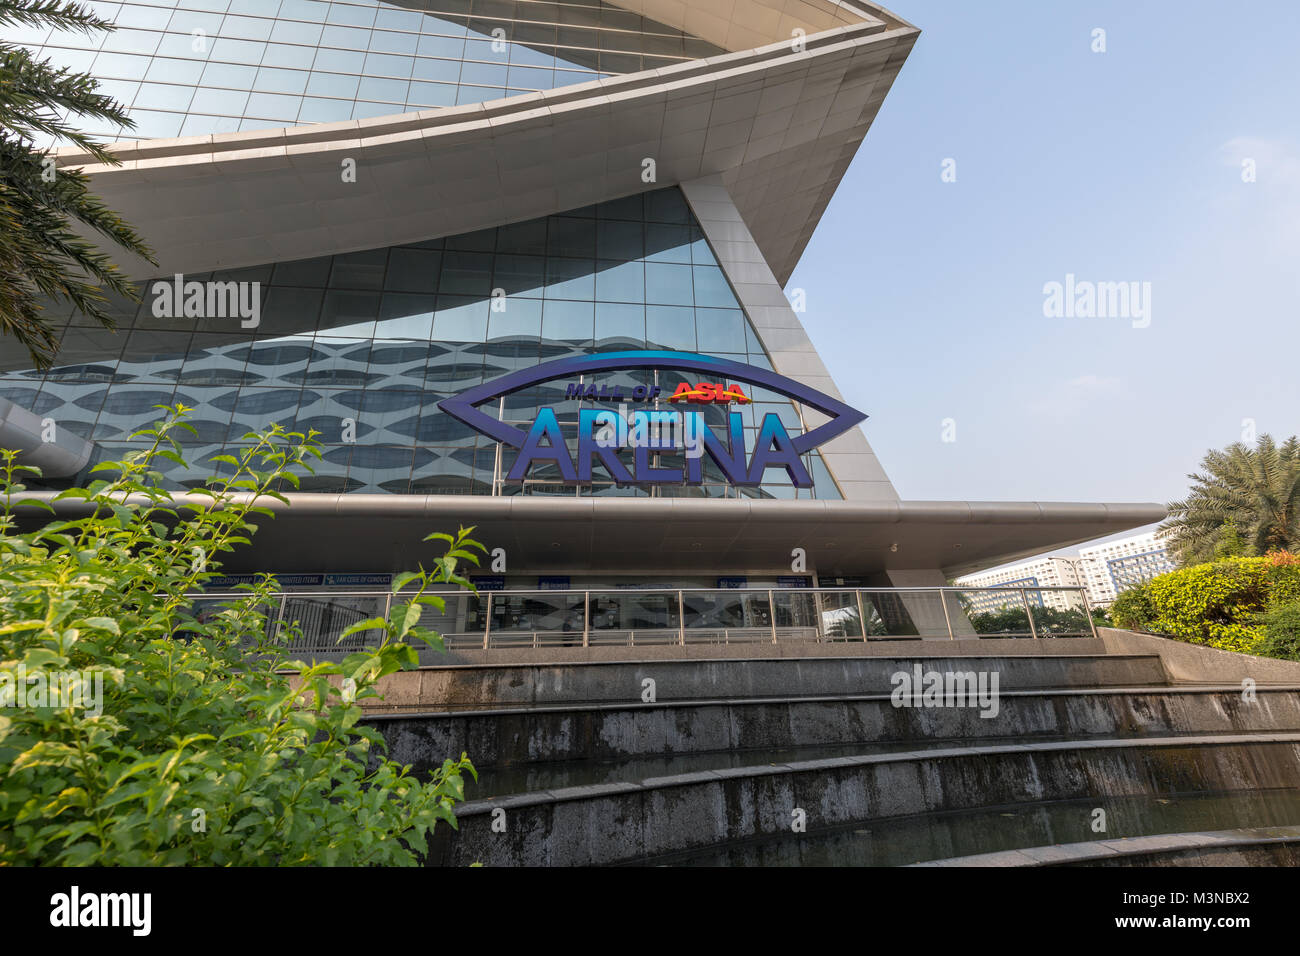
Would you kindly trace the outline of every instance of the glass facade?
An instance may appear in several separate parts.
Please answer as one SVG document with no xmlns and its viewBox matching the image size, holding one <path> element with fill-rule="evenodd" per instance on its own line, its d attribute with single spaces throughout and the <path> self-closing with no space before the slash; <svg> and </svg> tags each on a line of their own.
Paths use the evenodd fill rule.
<svg viewBox="0 0 1300 956">
<path fill-rule="evenodd" d="M 116 32 L 85 34 L 14 27 L 3 29 L 5 39 L 26 45 L 55 64 L 98 77 L 101 90 L 127 105 L 137 126 L 133 131 L 85 120 L 78 126 L 100 138 L 125 140 L 200 135 L 364 118 L 480 102 L 666 66 L 726 52 L 711 44 L 600 0 L 412 0 L 408 2 L 297 0 L 144 0 L 124 3 L 89 0 L 83 4 L 117 25 Z"/>
<path fill-rule="evenodd" d="M 502 481 L 516 454 L 438 410 L 437 401 L 509 372 L 565 356 L 644 348 L 696 351 L 770 369 L 770 363 L 679 189 L 672 187 L 532 221 L 426 242 L 206 275 L 186 275 L 185 281 L 260 283 L 260 323 L 244 330 L 239 317 L 159 318 L 153 282 L 145 283 L 143 304 L 121 303 L 116 334 L 68 311 L 54 322 L 65 331 L 59 366 L 45 374 L 22 368 L 8 339 L 0 395 L 97 443 L 96 458 L 116 458 L 129 447 L 129 434 L 158 417 L 153 406 L 181 402 L 192 407 L 198 435 L 186 437 L 191 471 L 173 470 L 167 477 L 176 486 L 193 485 L 212 472 L 204 460 L 240 444 L 242 435 L 274 423 L 321 432 L 325 458 L 302 484 L 303 491 L 336 492 L 693 496 L 840 497 L 818 453 L 805 456 L 815 487 L 796 490 L 784 469 L 768 469 L 762 487 L 736 490 L 706 457 L 703 484 L 619 489 L 597 468 L 592 484 L 576 488 L 535 466 L 525 484 Z M 535 386 L 499 401 L 496 414 L 526 428 L 543 405 L 555 408 L 572 451 L 576 446 L 577 399 L 565 400 L 565 381 Z M 728 410 L 741 412 L 750 453 L 763 415 L 776 412 L 792 436 L 803 430 L 799 410 L 785 397 L 752 387 L 747 406 L 695 406 L 722 435 Z M 667 370 L 602 374 L 600 385 L 661 385 L 663 407 L 678 383 L 699 381 L 699 373 Z M 681 466 L 664 453 L 660 467 Z"/>
</svg>

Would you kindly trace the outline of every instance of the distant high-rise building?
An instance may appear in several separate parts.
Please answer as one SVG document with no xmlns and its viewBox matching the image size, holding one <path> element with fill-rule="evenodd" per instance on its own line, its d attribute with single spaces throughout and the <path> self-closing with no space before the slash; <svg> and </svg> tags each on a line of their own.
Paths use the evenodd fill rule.
<svg viewBox="0 0 1300 956">
<path fill-rule="evenodd" d="M 1006 567 L 964 576 L 956 579 L 956 585 L 974 588 L 1021 588 L 1030 589 L 1082 587 L 1084 583 L 1074 560 L 1058 557 L 1042 557 Z M 1021 603 L 1019 592 L 996 593 L 972 591 L 967 597 L 974 613 L 988 613 Z M 1078 606 L 1078 592 L 1026 590 L 1026 598 L 1031 604 L 1062 610 Z"/>
<path fill-rule="evenodd" d="M 1175 565 L 1165 543 L 1152 532 L 1137 535 L 1081 549 L 1079 553 L 1080 568 L 1089 593 L 1089 600 L 1095 605 L 1108 605 L 1124 590 L 1175 569 Z"/>
</svg>

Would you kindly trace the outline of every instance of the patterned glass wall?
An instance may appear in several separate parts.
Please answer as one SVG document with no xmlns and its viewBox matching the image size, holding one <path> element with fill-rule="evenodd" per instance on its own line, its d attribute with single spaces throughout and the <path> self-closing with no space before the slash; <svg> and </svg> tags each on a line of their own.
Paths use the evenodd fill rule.
<svg viewBox="0 0 1300 956">
<path fill-rule="evenodd" d="M 105 139 L 135 139 L 199 135 L 353 119 L 480 102 L 664 66 L 725 52 L 713 45 L 599 0 L 411 0 L 407 2 L 296 0 L 143 0 L 123 3 L 91 0 L 85 4 L 119 27 L 115 32 L 89 35 L 14 27 L 3 29 L 5 39 L 31 46 L 41 58 L 101 78 L 101 90 L 127 105 L 137 125 L 135 130 L 85 123 L 80 127 Z"/>
<path fill-rule="evenodd" d="M 0 395 L 98 443 L 100 457 L 119 457 L 130 433 L 157 417 L 153 406 L 181 402 L 196 408 L 189 460 L 198 463 L 272 422 L 322 432 L 326 458 L 302 490 L 413 493 L 648 494 L 602 481 L 576 491 L 535 468 L 527 486 L 498 481 L 513 463 L 514 448 L 501 448 L 437 409 L 438 400 L 503 374 L 563 356 L 625 349 L 658 348 L 703 352 L 767 368 L 772 367 L 679 190 L 673 187 L 546 218 L 428 242 L 208 275 L 186 275 L 185 280 L 260 282 L 261 314 L 257 329 L 241 330 L 239 318 L 157 318 L 148 285 L 143 305 L 122 304 L 116 335 L 68 313 L 59 367 L 44 375 L 26 369 L 11 340 L 0 340 Z M 574 446 L 578 401 L 565 401 L 563 381 L 512 394 L 497 411 L 507 420 L 526 425 L 543 404 L 556 408 Z M 840 497 L 819 455 L 812 453 L 806 463 L 816 487 L 796 490 L 783 470 L 770 469 L 763 487 L 740 492 L 780 497 Z M 740 406 L 750 452 L 763 414 L 776 411 L 792 435 L 802 431 L 798 411 L 785 397 L 753 388 L 752 404 Z M 699 381 L 698 373 L 666 371 L 602 375 L 601 384 L 661 384 L 665 400 L 678 383 Z M 660 486 L 655 495 L 736 495 L 706 457 L 704 486 Z M 725 406 L 695 406 L 725 435 Z M 170 474 L 176 484 L 195 483 L 212 465 Z"/>
</svg>

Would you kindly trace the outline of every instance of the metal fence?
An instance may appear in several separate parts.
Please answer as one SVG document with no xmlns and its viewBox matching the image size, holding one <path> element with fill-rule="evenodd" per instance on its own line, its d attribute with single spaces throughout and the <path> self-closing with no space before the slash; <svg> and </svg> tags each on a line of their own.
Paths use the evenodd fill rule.
<svg viewBox="0 0 1300 956">
<path fill-rule="evenodd" d="M 446 608 L 425 607 L 420 625 L 440 632 L 448 649 L 853 642 L 881 640 L 1096 637 L 1084 588 L 943 588 L 655 589 L 515 590 L 440 593 Z M 386 617 L 392 605 L 408 596 L 377 591 L 275 593 L 265 609 L 269 637 L 292 651 L 319 654 L 351 651 L 377 642 L 382 632 L 370 630 L 339 638 L 347 628 L 366 619 Z M 193 594 L 198 615 L 213 613 L 230 601 L 248 596 L 239 592 Z"/>
</svg>

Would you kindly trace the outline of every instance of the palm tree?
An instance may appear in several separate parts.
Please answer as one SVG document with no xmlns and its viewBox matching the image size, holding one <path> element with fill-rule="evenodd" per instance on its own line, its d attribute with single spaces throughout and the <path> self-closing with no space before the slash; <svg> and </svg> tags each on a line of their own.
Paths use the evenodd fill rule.
<svg viewBox="0 0 1300 956">
<path fill-rule="evenodd" d="M 1203 473 L 1190 474 L 1193 486 L 1186 500 L 1169 503 L 1169 519 L 1159 528 L 1184 564 L 1204 562 L 1238 549 L 1246 555 L 1264 555 L 1272 551 L 1289 551 L 1300 547 L 1300 441 L 1294 436 L 1278 446 L 1269 435 L 1260 435 L 1254 449 L 1238 442 L 1221 451 L 1210 450 L 1202 461 Z"/>
<path fill-rule="evenodd" d="M 70 301 L 78 310 L 112 329 L 115 325 L 104 307 L 110 294 L 137 300 L 136 288 L 95 242 L 80 235 L 77 226 L 102 236 L 151 262 L 156 261 L 138 233 L 89 192 L 89 178 L 78 169 L 58 168 L 37 142 L 73 145 L 98 162 L 116 165 L 121 162 L 102 146 L 68 124 L 74 115 L 109 121 L 128 128 L 134 125 L 121 104 L 97 92 L 94 77 L 51 66 L 49 59 L 37 61 L 25 48 L 0 41 L 0 333 L 13 336 L 29 351 L 37 368 L 49 367 L 58 348 L 58 335 L 43 318 L 42 299 Z M 87 32 L 114 29 L 83 5 L 65 0 L 0 0 L 0 27 L 15 25 L 49 27 Z"/>
</svg>

